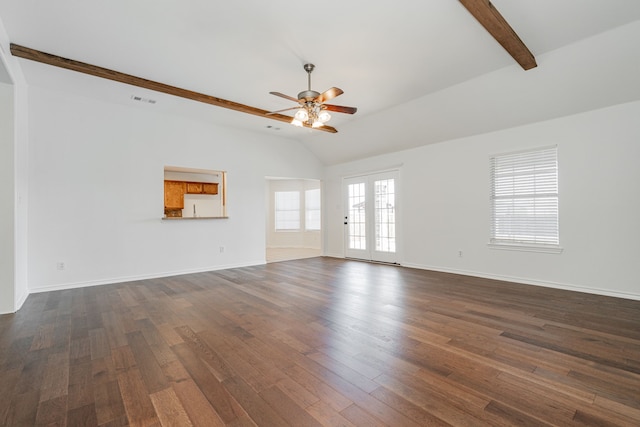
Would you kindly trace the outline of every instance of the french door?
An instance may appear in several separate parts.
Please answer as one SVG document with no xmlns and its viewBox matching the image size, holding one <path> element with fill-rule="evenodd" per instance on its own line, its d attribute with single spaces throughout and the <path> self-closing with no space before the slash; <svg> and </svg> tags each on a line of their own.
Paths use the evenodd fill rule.
<svg viewBox="0 0 640 427">
<path fill-rule="evenodd" d="M 398 193 L 398 170 L 343 179 L 345 203 L 345 214 L 344 218 L 345 230 L 345 257 L 392 263 L 398 263 L 397 248 L 398 246 L 396 228 Z"/>
</svg>

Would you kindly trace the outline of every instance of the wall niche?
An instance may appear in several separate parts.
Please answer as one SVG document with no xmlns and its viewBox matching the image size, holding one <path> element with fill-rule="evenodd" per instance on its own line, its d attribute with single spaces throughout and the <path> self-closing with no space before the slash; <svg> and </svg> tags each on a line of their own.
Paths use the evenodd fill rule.
<svg viewBox="0 0 640 427">
<path fill-rule="evenodd" d="M 226 187 L 226 171 L 199 169 L 171 166 L 164 166 L 164 214 L 163 219 L 194 219 L 227 218 Z"/>
</svg>

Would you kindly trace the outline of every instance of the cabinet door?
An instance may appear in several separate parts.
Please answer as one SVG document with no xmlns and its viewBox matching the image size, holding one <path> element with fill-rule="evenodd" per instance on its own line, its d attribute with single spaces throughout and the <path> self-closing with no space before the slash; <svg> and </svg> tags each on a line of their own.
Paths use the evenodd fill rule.
<svg viewBox="0 0 640 427">
<path fill-rule="evenodd" d="M 198 194 L 202 193 L 202 189 L 203 185 L 202 183 L 191 182 L 187 182 L 186 185 L 186 192 L 189 194 Z"/>
<path fill-rule="evenodd" d="M 184 209 L 184 195 L 186 191 L 186 183 L 177 181 L 164 181 L 164 199 L 165 209 Z"/>
<path fill-rule="evenodd" d="M 218 194 L 218 183 L 203 183 L 203 193 L 208 194 Z"/>
</svg>

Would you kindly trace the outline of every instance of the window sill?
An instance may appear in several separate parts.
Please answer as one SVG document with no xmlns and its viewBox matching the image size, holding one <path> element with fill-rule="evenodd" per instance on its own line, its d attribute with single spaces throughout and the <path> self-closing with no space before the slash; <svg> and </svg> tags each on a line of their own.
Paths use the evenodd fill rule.
<svg viewBox="0 0 640 427">
<path fill-rule="evenodd" d="M 227 219 L 230 217 L 226 216 L 220 216 L 218 217 L 162 217 L 162 220 L 167 220 L 171 221 L 178 220 L 197 220 L 218 219 Z"/>
<path fill-rule="evenodd" d="M 493 243 L 488 243 L 488 247 L 491 249 L 500 250 L 505 250 L 520 251 L 531 252 L 546 253 L 559 254 L 563 252 L 563 248 L 559 246 L 541 246 L 527 245 L 513 244 L 499 243 L 501 244 Z"/>
</svg>

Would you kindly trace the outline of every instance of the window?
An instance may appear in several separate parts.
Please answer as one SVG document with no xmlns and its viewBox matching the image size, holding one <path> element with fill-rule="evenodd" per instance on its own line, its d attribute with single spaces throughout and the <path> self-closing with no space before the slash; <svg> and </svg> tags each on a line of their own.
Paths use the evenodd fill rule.
<svg viewBox="0 0 640 427">
<path fill-rule="evenodd" d="M 321 230 L 321 198 L 320 189 L 305 190 L 305 229 L 309 231 Z"/>
<path fill-rule="evenodd" d="M 558 167 L 556 147 L 548 147 L 529 151 L 496 155 L 490 159 L 491 185 L 491 211 L 490 244 L 546 251 L 559 251 L 558 190 Z"/>
<path fill-rule="evenodd" d="M 277 231 L 288 230 L 300 230 L 300 191 L 275 191 L 275 228 Z"/>
</svg>

